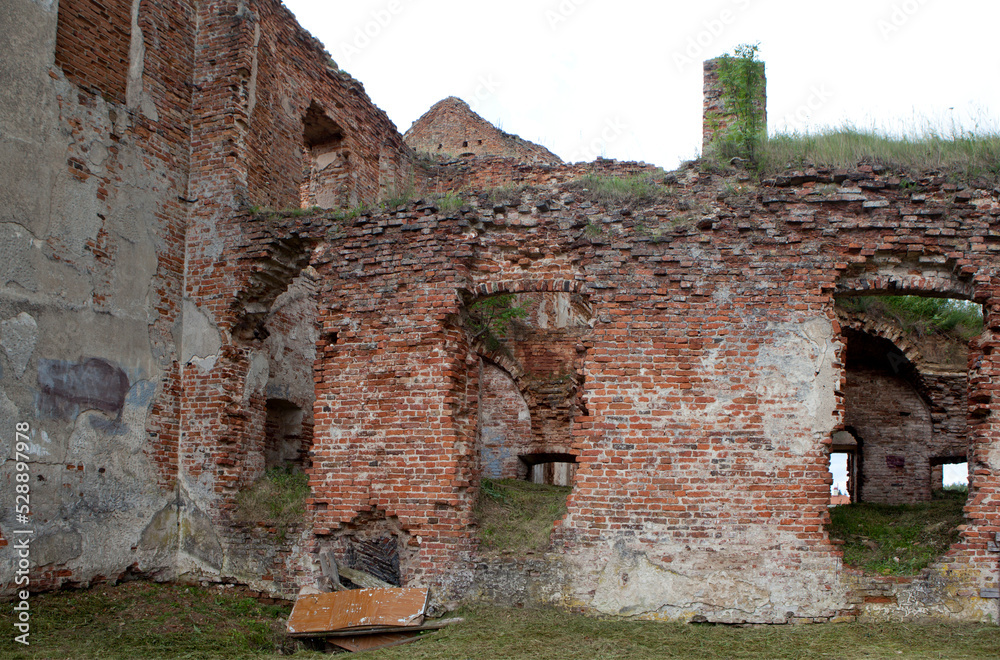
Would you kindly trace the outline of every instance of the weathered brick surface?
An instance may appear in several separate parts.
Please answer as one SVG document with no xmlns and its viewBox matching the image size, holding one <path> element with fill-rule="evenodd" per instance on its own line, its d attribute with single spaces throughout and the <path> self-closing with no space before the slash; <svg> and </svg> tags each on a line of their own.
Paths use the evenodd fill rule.
<svg viewBox="0 0 1000 660">
<path fill-rule="evenodd" d="M 417 541 L 419 559 L 404 579 L 429 581 L 447 593 L 464 589 L 472 577 L 460 569 L 472 550 L 467 514 L 477 480 L 473 415 L 478 390 L 476 360 L 458 323 L 462 289 L 478 294 L 557 290 L 577 293 L 589 301 L 595 321 L 583 362 L 585 415 L 575 419 L 573 450 L 579 465 L 569 513 L 556 534 L 558 552 L 579 570 L 563 592 L 565 598 L 595 590 L 585 601 L 604 612 L 626 601 L 673 617 L 701 607 L 720 620 L 783 620 L 788 609 L 807 619 L 831 619 L 849 609 L 838 554 L 824 534 L 829 496 L 827 448 L 831 432 L 842 427 L 844 366 L 833 297 L 863 291 L 948 293 L 985 302 L 989 327 L 996 326 L 994 259 L 978 255 L 996 251 L 997 200 L 985 191 L 956 204 L 943 184 L 928 179 L 929 197 L 916 200 L 890 177 L 865 172 L 808 174 L 772 182 L 751 198 L 720 200 L 723 180 L 687 171 L 685 200 L 627 215 L 593 206 L 564 189 L 535 192 L 501 208 L 473 196 L 463 211 L 441 215 L 430 203 L 341 223 L 313 262 L 325 280 L 319 309 L 328 342 L 318 363 L 314 480 L 318 536 L 332 534 L 359 515 L 395 516 Z M 995 584 L 995 566 L 985 547 L 994 527 L 989 507 L 997 495 L 988 446 L 996 432 L 989 414 L 993 349 L 986 349 L 972 372 L 974 478 L 966 533 L 950 557 L 971 583 Z M 695 605 L 694 584 L 722 571 L 741 578 L 717 577 L 719 590 L 750 599 L 746 610 Z M 666 224 L 684 208 L 702 208 L 702 221 Z M 644 590 L 610 578 L 610 569 L 637 573 Z M 685 577 L 669 590 L 657 578 L 665 568 Z M 845 183 L 834 196 L 815 193 L 822 180 Z M 524 263 L 521 252 L 529 244 L 539 258 Z M 761 557 L 758 539 L 767 537 L 771 551 Z M 965 611 L 974 618 L 980 606 L 974 599 Z M 780 588 L 783 611 L 771 608 Z M 603 227 L 599 234 L 582 230 L 593 223 Z M 663 233 L 648 231 L 662 221 Z"/>
<path fill-rule="evenodd" d="M 91 89 L 113 102 L 125 104 L 131 35 L 131 0 L 113 0 L 102 2 L 91 0 L 62 0 L 59 4 L 59 17 L 55 57 L 56 66 L 60 66 L 68 79 L 86 89 Z"/>
<path fill-rule="evenodd" d="M 496 155 L 419 166 L 412 176 L 418 187 L 433 192 L 508 184 L 541 186 L 497 197 L 470 193 L 459 210 L 443 213 L 427 200 L 347 218 L 323 213 L 289 217 L 251 214 L 249 206 L 295 207 L 309 201 L 310 178 L 326 170 L 313 146 L 337 143 L 336 199 L 368 202 L 410 180 L 411 150 L 355 80 L 329 68 L 326 53 L 275 0 L 148 3 L 138 5 L 146 54 L 141 78 L 126 79 L 126 107 L 80 89 L 120 94 L 111 64 L 89 60 L 69 81 L 53 70 L 61 129 L 72 135 L 63 176 L 119 215 L 136 199 L 154 198 L 149 227 L 157 261 L 148 296 L 155 314 L 139 314 L 160 370 L 141 447 L 161 486 L 155 510 L 116 541 L 140 539 L 137 563 L 109 562 L 105 574 L 57 561 L 38 570 L 38 584 L 50 586 L 154 568 L 286 594 L 318 578 L 317 551 L 328 549 L 348 558 L 352 543 L 396 538 L 403 583 L 432 585 L 437 599 L 501 590 L 481 581 L 496 572 L 478 564 L 471 512 L 482 473 L 480 403 L 484 392 L 483 359 L 461 322 L 464 304 L 497 293 L 578 298 L 590 316 L 586 332 L 527 332 L 506 369 L 548 384 L 563 368 L 576 379 L 572 389 L 520 388 L 553 404 L 535 400 L 531 424 L 570 452 L 579 465 L 568 509 L 538 576 L 557 576 L 555 584 L 532 585 L 530 571 L 510 586 L 541 600 L 646 617 L 767 622 L 830 620 L 905 601 L 907 616 L 930 614 L 984 620 L 994 603 L 978 598 L 978 589 L 997 587 L 997 557 L 989 546 L 1000 529 L 1000 430 L 998 424 L 1000 301 L 1000 203 L 994 191 L 959 188 L 934 175 L 918 182 L 926 191 L 914 196 L 889 173 L 858 170 L 794 172 L 734 195 L 725 178 L 688 168 L 670 175 L 678 194 L 654 208 L 605 209 L 568 180 L 587 172 L 630 175 L 652 166 L 601 161 L 591 165 L 535 167 Z M 844 425 L 845 354 L 833 299 L 862 292 L 947 294 L 984 303 L 987 329 L 970 347 L 967 432 L 972 480 L 962 539 L 923 579 L 882 592 L 843 573 L 840 554 L 827 538 L 830 436 Z M 268 461 L 268 398 L 309 406 L 302 370 L 314 352 L 312 446 L 304 460 L 312 490 L 307 517 L 281 541 L 276 531 L 233 521 L 236 494 L 260 476 Z M 126 296 L 111 267 L 129 258 L 130 239 L 94 228 L 77 268 L 94 271 L 93 293 L 80 305 L 101 315 Z M 59 481 L 72 489 L 95 483 L 94 463 L 68 460 Z M 97 133 L 130 156 L 99 171 L 89 150 Z M 51 264 L 77 259 L 65 231 L 44 239 Z M 336 127 L 310 142 L 306 117 L 313 106 Z M 143 173 L 139 186 L 117 179 L 124 172 Z M 276 335 L 300 333 L 303 338 L 279 347 Z M 22 387 L 13 398 L 23 407 L 31 392 Z M 88 540 L 87 558 L 101 552 Z M 97 446 L 109 435 L 86 436 Z"/>
<path fill-rule="evenodd" d="M 932 451 L 932 426 L 930 409 L 913 387 L 903 379 L 891 373 L 873 369 L 848 369 L 844 396 L 846 425 L 854 429 L 862 444 L 861 483 L 860 501 L 895 504 L 931 500 L 930 455 Z"/>
<path fill-rule="evenodd" d="M 527 466 L 519 457 L 531 453 L 532 435 L 531 412 L 516 382 L 503 370 L 491 363 L 485 363 L 482 367 L 478 450 L 481 476 L 494 479 L 527 478 Z"/>
<path fill-rule="evenodd" d="M 415 151 L 437 157 L 477 156 L 484 155 L 502 156 L 519 162 L 535 164 L 561 164 L 562 160 L 546 148 L 500 130 L 471 110 L 467 103 L 456 97 L 449 97 L 437 103 L 422 116 L 406 132 L 403 139 Z"/>
<path fill-rule="evenodd" d="M 930 499 L 932 490 L 941 487 L 940 463 L 964 461 L 968 451 L 967 426 L 967 375 L 963 370 L 968 359 L 966 346 L 959 341 L 916 337 L 889 319 L 874 319 L 863 314 L 846 314 L 841 311 L 837 316 L 843 327 L 848 350 L 845 396 L 845 424 L 862 442 L 860 470 L 861 500 L 897 504 Z M 947 358 L 944 364 L 937 360 Z"/>
</svg>

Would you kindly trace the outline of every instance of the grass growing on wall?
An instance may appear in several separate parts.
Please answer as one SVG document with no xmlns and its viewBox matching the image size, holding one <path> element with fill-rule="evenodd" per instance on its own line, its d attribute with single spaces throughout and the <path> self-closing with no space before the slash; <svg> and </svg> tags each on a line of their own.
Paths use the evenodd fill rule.
<svg viewBox="0 0 1000 660">
<path fill-rule="evenodd" d="M 955 182 L 983 185 L 1000 182 L 1000 132 L 964 133 L 949 136 L 939 131 L 930 130 L 905 137 L 896 137 L 847 126 L 812 134 L 775 134 L 762 139 L 757 146 L 753 167 L 763 178 L 791 170 L 800 170 L 810 167 L 852 170 L 863 164 L 882 167 L 896 174 L 917 178 L 931 172 L 937 172 Z M 717 150 L 705 154 L 705 160 L 714 167 L 723 168 L 730 163 L 727 150 Z"/>
<path fill-rule="evenodd" d="M 588 174 L 575 181 L 576 188 L 584 198 L 609 206 L 630 206 L 656 203 L 670 198 L 675 192 L 673 188 L 663 183 L 664 175 L 662 169 L 652 172 L 642 173 L 629 176 L 623 176 Z"/>
<path fill-rule="evenodd" d="M 889 505 L 869 503 L 855 503 L 831 508 L 830 536 L 846 541 L 843 547 L 845 564 L 859 568 L 871 573 L 885 575 L 915 575 L 946 551 L 959 537 L 957 527 L 963 523 L 962 511 L 967 499 L 967 489 L 948 489 L 936 492 L 931 502 L 903 505 Z"/>
<path fill-rule="evenodd" d="M 906 331 L 920 336 L 935 335 L 949 336 L 966 342 L 983 331 L 982 307 L 975 303 L 959 300 L 918 296 L 864 296 L 839 299 L 836 304 L 849 312 L 862 312 L 878 318 L 891 318 Z"/>
<path fill-rule="evenodd" d="M 521 556 L 529 552 L 541 552 L 545 550 L 555 521 L 565 515 L 567 508 L 567 497 L 572 488 L 537 484 L 519 480 L 497 480 L 483 479 L 480 486 L 480 496 L 475 510 L 481 549 L 491 552 Z"/>
<path fill-rule="evenodd" d="M 236 515 L 237 519 L 246 522 L 262 524 L 269 527 L 277 527 L 282 535 L 287 528 L 302 521 L 305 511 L 305 501 L 310 492 L 307 474 L 291 468 L 278 466 L 271 468 L 249 488 L 239 493 L 236 499 L 237 506 Z"/>
</svg>

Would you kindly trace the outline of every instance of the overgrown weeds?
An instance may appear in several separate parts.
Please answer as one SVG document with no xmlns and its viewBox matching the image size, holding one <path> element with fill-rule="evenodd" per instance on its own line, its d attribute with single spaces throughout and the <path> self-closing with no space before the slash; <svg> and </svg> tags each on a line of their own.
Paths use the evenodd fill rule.
<svg viewBox="0 0 1000 660">
<path fill-rule="evenodd" d="M 983 326 L 982 306 L 967 301 L 919 296 L 862 296 L 838 299 L 837 305 L 849 312 L 863 312 L 876 318 L 890 318 L 906 331 L 920 337 L 929 336 L 940 336 L 949 337 L 966 342 L 982 332 Z"/>
<path fill-rule="evenodd" d="M 967 132 L 949 136 L 933 129 L 906 137 L 893 137 L 847 126 L 817 134 L 781 134 L 770 136 L 762 143 L 757 161 L 760 173 L 766 177 L 790 169 L 801 169 L 811 166 L 839 169 L 854 169 L 860 164 L 879 166 L 891 171 L 917 178 L 928 172 L 939 172 L 957 182 L 976 183 L 979 179 L 992 183 L 1000 179 L 1000 133 L 994 132 L 975 134 Z"/>
<path fill-rule="evenodd" d="M 278 651 L 291 652 L 298 645 L 284 635 L 284 621 L 289 612 L 288 606 L 263 604 L 233 589 L 225 590 L 144 582 L 130 582 L 119 586 L 102 586 L 84 590 L 32 595 L 32 605 L 30 646 L 25 647 L 13 641 L 13 634 L 0 638 L 0 658 L 132 659 L 137 658 L 247 658 L 270 657 Z"/>
<path fill-rule="evenodd" d="M 498 480 L 482 479 L 480 486 L 480 496 L 475 510 L 481 549 L 489 552 L 521 556 L 530 552 L 543 552 L 548 545 L 551 532 L 555 521 L 565 515 L 567 508 L 566 499 L 572 488 L 538 484 L 517 480 Z"/>
<path fill-rule="evenodd" d="M 935 492 L 933 501 L 906 505 L 890 505 L 870 503 L 854 503 L 831 508 L 830 536 L 845 541 L 843 548 L 845 563 L 871 573 L 885 575 L 915 575 L 940 556 L 959 538 L 957 527 L 963 523 L 963 510 L 967 497 L 967 489 L 950 489 Z"/>
<path fill-rule="evenodd" d="M 269 469 L 249 488 L 239 493 L 236 499 L 236 518 L 241 521 L 265 526 L 278 528 L 279 535 L 283 538 L 288 527 L 302 522 L 305 512 L 305 501 L 310 492 L 307 475 L 290 467 L 278 466 Z"/>
<path fill-rule="evenodd" d="M 497 206 L 511 206 L 519 203 L 524 192 L 531 187 L 526 184 L 508 184 L 492 188 L 487 191 L 487 198 L 490 204 Z"/>
<path fill-rule="evenodd" d="M 529 316 L 529 304 L 519 302 L 515 294 L 500 294 L 478 300 L 466 308 L 463 316 L 466 327 L 471 334 L 473 343 L 481 340 L 488 351 L 495 351 L 503 348 L 503 340 L 516 322 L 520 319 Z"/>
<path fill-rule="evenodd" d="M 582 177 L 575 182 L 575 187 L 583 197 L 610 207 L 632 207 L 665 201 L 675 194 L 675 190 L 670 186 L 663 183 L 665 175 L 662 169 L 628 176 L 589 174 Z"/>
<path fill-rule="evenodd" d="M 882 623 L 739 627 L 641 621 L 625 617 L 590 617 L 549 608 L 505 608 L 481 605 L 456 611 L 466 622 L 433 633 L 417 642 L 364 654 L 376 660 L 430 660 L 450 658 L 502 658 L 509 660 L 556 658 L 563 660 L 659 660 L 663 658 L 727 659 L 870 658 L 944 658 L 964 660 L 1000 657 L 1000 639 L 995 625 L 956 623 L 915 624 Z M 109 660 L 196 658 L 201 659 L 283 658 L 318 659 L 330 656 L 307 650 L 283 634 L 287 606 L 263 605 L 241 594 L 188 586 L 132 582 L 123 585 L 32 595 L 30 647 L 16 643 L 11 633 L 0 638 L 0 657 L 16 660 L 40 659 Z M 4 620 L 11 620 L 12 603 L 0 606 Z"/>
</svg>

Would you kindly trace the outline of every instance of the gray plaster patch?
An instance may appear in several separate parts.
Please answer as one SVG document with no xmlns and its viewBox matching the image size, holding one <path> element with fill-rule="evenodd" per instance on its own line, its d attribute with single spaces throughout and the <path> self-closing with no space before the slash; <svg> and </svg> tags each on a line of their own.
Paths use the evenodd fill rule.
<svg viewBox="0 0 1000 660">
<path fill-rule="evenodd" d="M 17 377 L 22 376 L 33 353 L 37 343 L 38 333 L 38 327 L 34 318 L 26 312 L 22 312 L 16 316 L 0 323 L 0 342 Z"/>
<path fill-rule="evenodd" d="M 269 362 L 267 354 L 261 351 L 257 351 L 252 354 L 244 391 L 244 398 L 246 399 L 255 394 L 265 393 L 269 374 Z"/>
<path fill-rule="evenodd" d="M 210 371 L 214 366 L 223 342 L 216 324 L 191 300 L 185 297 L 183 304 L 183 323 L 181 347 L 181 357 L 182 363 L 194 363 L 204 371 Z"/>
<path fill-rule="evenodd" d="M 13 283 L 29 291 L 38 291 L 38 281 L 31 254 L 34 248 L 34 238 L 27 229 L 16 223 L 1 223 L 0 228 L 0 252 L 4 257 L 0 262 L 0 288 Z"/>
<path fill-rule="evenodd" d="M 179 535 L 178 510 L 176 502 L 172 502 L 155 514 L 152 519 L 142 532 L 138 546 L 139 551 L 156 555 L 168 556 L 177 550 L 179 546 Z"/>
<path fill-rule="evenodd" d="M 179 526 L 180 532 L 181 550 L 190 556 L 217 570 L 221 570 L 224 556 L 220 540 L 208 516 L 192 503 L 188 502 L 182 506 L 182 513 Z"/>
<path fill-rule="evenodd" d="M 833 358 L 836 354 L 832 324 L 825 318 L 813 317 L 798 323 L 769 323 L 770 340 L 761 348 L 756 365 L 761 371 L 756 393 L 765 398 L 783 402 L 784 408 L 775 410 L 765 417 L 765 429 L 767 437 L 773 440 L 790 439 L 789 448 L 795 454 L 802 455 L 828 436 L 833 426 L 836 403 L 835 389 L 839 381 L 839 372 L 834 368 Z"/>
<path fill-rule="evenodd" d="M 40 567 L 52 564 L 63 564 L 82 555 L 82 537 L 80 533 L 74 530 L 55 532 L 40 536 L 31 541 L 31 561 Z"/>
<path fill-rule="evenodd" d="M 131 37 L 129 57 L 129 67 L 126 94 L 126 103 L 129 108 L 140 111 L 146 116 L 154 121 L 158 121 L 158 115 L 155 105 L 144 90 L 143 81 L 144 61 L 146 52 L 145 41 L 138 19 L 141 0 L 133 0 L 131 12 Z"/>
<path fill-rule="evenodd" d="M 83 410 L 98 410 L 119 416 L 124 405 L 126 396 L 130 388 L 127 374 L 115 364 L 102 358 L 91 358 L 79 363 L 44 358 L 39 360 L 38 371 L 38 383 L 40 390 L 38 401 L 38 412 L 43 416 L 66 419 L 74 418 Z"/>
</svg>

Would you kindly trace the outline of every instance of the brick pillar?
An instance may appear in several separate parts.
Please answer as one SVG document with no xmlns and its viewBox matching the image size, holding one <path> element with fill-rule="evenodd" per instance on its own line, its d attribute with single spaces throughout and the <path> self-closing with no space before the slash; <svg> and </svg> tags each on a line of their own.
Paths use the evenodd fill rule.
<svg viewBox="0 0 1000 660">
<path fill-rule="evenodd" d="M 726 107 L 723 97 L 723 86 L 719 79 L 719 69 L 721 61 L 729 56 L 724 56 L 704 61 L 703 66 L 703 135 L 702 154 L 707 153 L 710 144 L 717 134 L 724 134 L 736 117 L 734 110 Z M 766 128 L 766 78 L 763 63 L 760 63 L 760 73 L 763 80 L 759 101 L 763 111 L 762 125 Z"/>
</svg>

